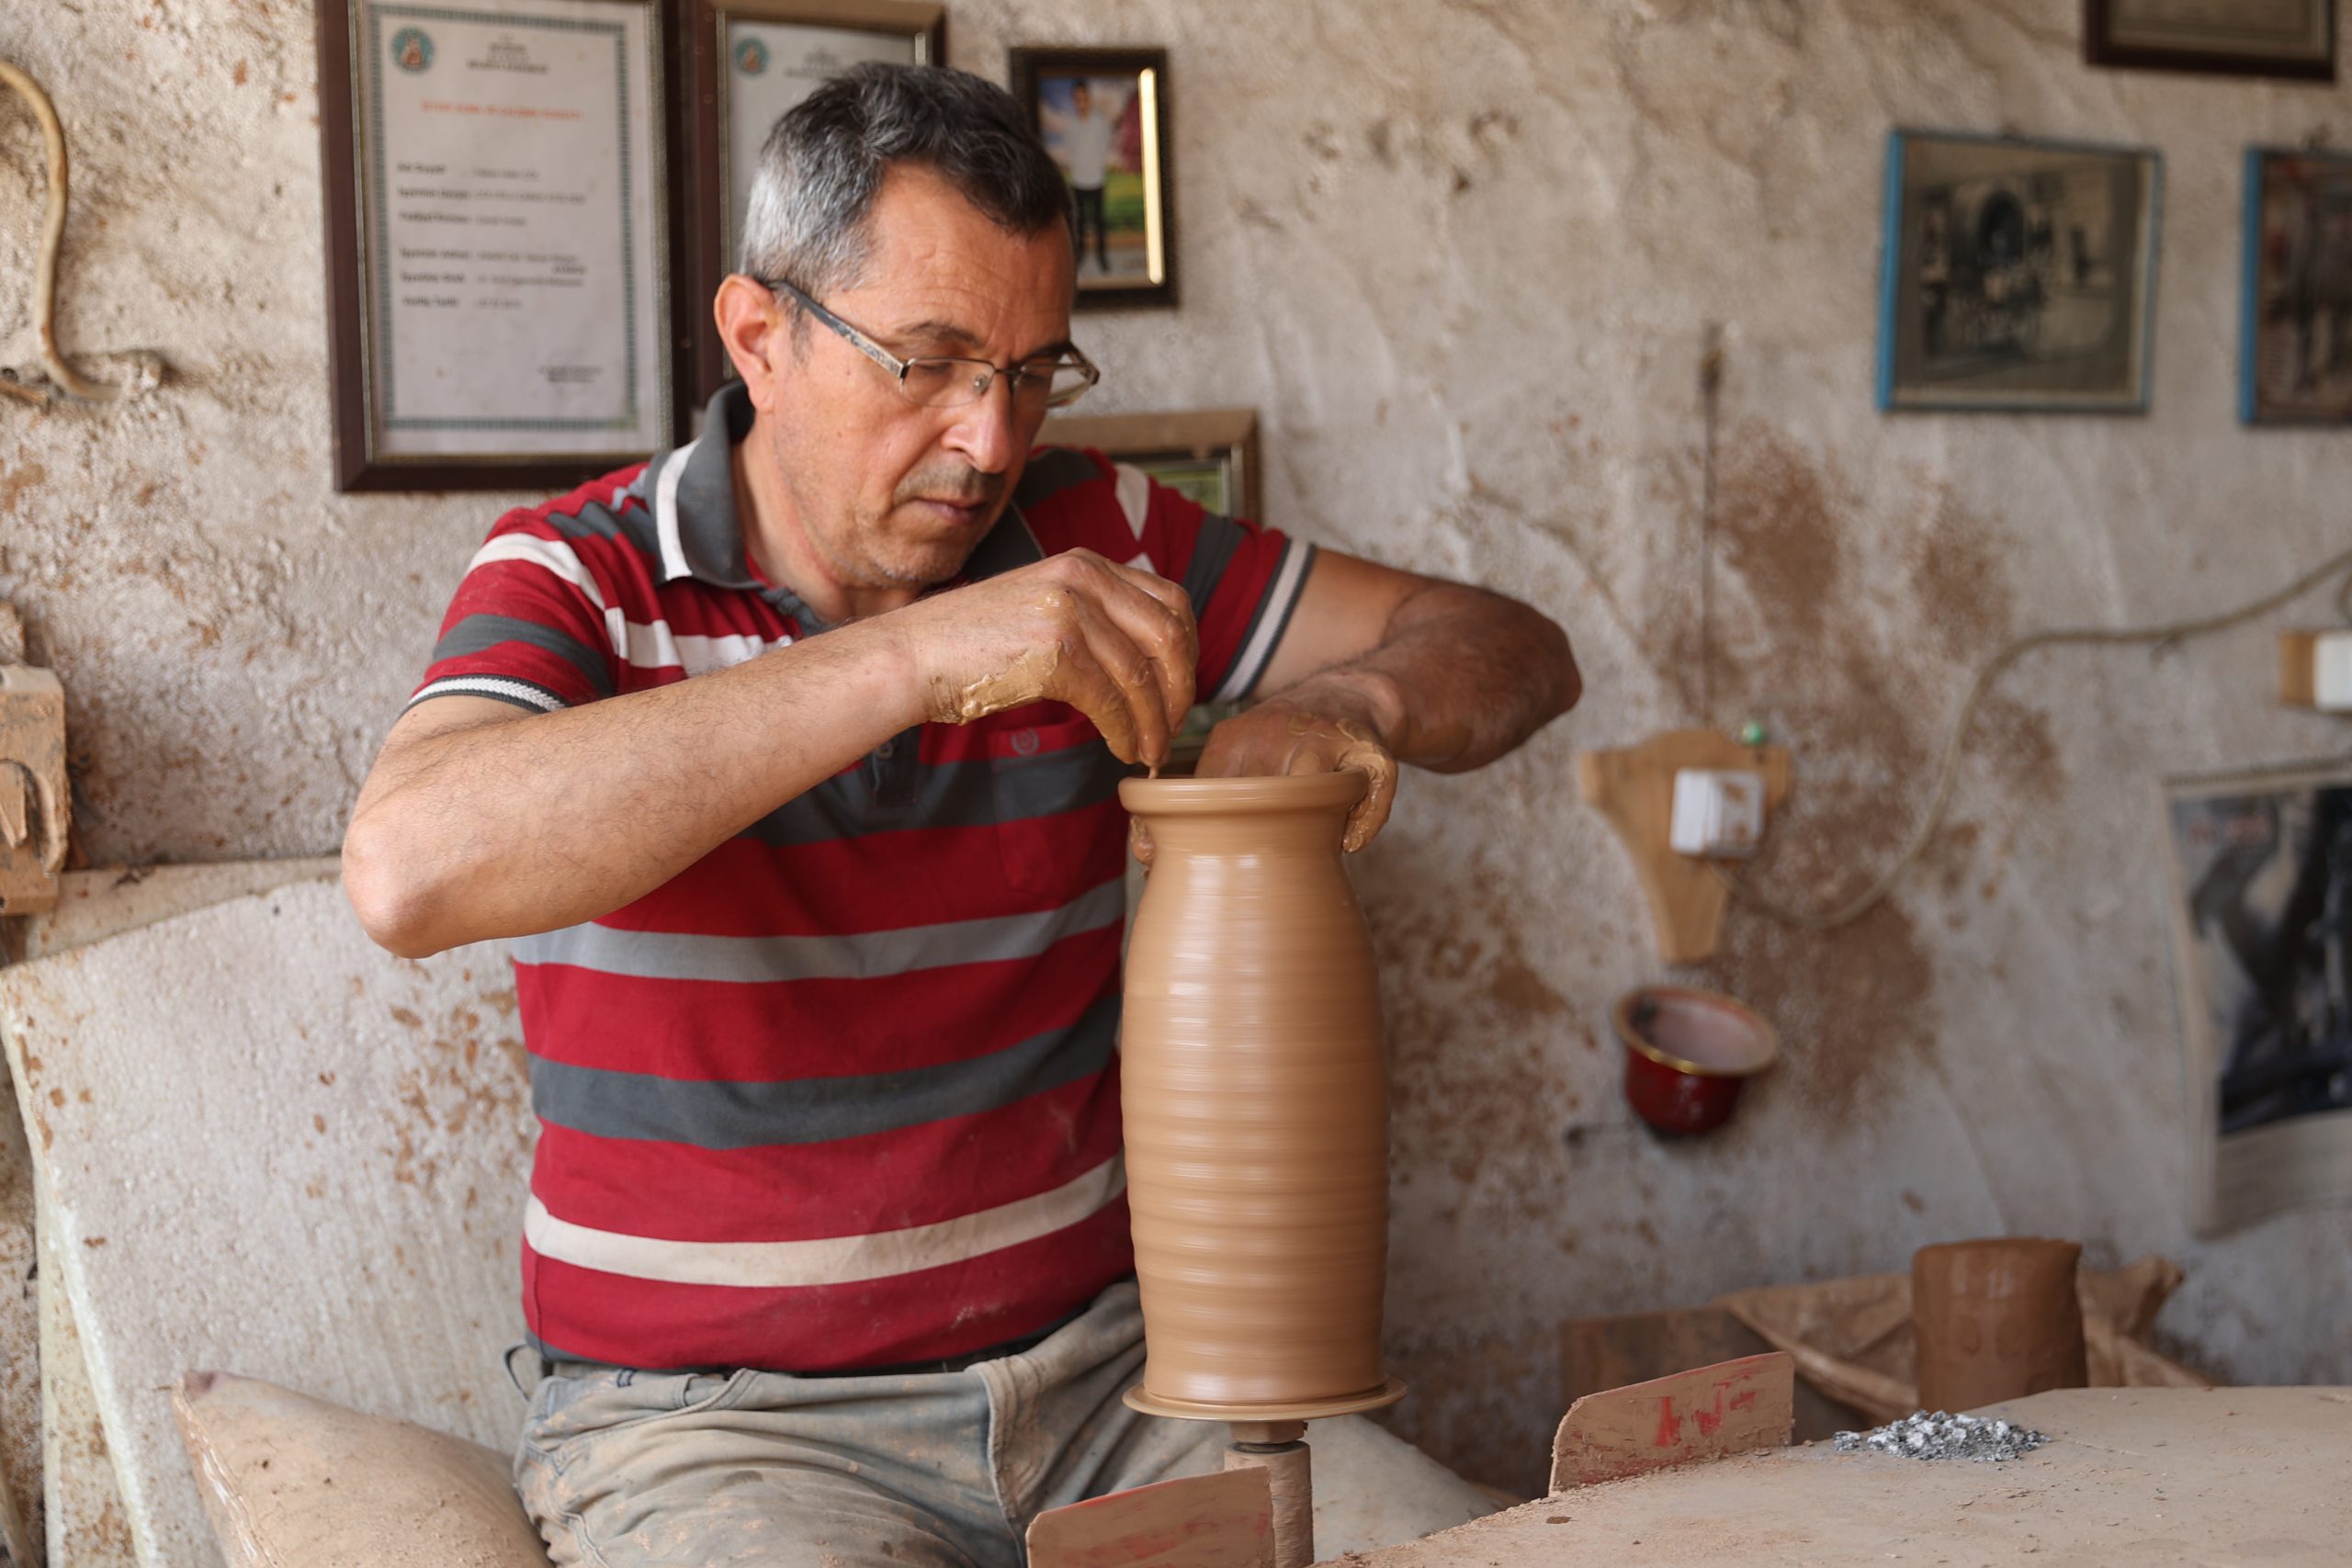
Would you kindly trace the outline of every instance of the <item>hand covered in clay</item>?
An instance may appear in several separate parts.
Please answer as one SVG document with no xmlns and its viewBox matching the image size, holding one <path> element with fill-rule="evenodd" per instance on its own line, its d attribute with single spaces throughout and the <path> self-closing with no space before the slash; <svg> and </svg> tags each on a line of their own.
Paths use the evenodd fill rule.
<svg viewBox="0 0 2352 1568">
<path fill-rule="evenodd" d="M 929 721 L 959 724 L 1042 699 L 1069 703 L 1091 719 L 1120 761 L 1160 765 L 1168 760 L 1170 739 L 1193 702 L 1199 640 L 1189 600 L 1180 585 L 1079 548 L 892 612 L 922 686 Z"/>
<path fill-rule="evenodd" d="M 1398 764 L 1379 734 L 1370 705 L 1342 687 L 1308 685 L 1264 701 L 1217 726 L 1211 732 L 1196 769 L 1196 776 L 1271 776 L 1360 769 L 1370 776 L 1366 796 L 1350 812 L 1342 845 L 1349 853 L 1361 849 L 1385 825 L 1395 795 Z M 1131 828 L 1131 852 L 1147 868 L 1152 862 L 1152 844 L 1139 819 Z"/>
</svg>

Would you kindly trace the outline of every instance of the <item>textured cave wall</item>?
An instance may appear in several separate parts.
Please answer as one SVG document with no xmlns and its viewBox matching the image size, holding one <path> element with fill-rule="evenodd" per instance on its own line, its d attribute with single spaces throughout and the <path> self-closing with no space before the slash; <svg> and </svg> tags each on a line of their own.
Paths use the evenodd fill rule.
<svg viewBox="0 0 2352 1568">
<path fill-rule="evenodd" d="M 957 0 L 952 59 L 1000 78 L 1012 42 L 1164 43 L 1170 49 L 1182 309 L 1084 317 L 1080 336 L 1108 371 L 1100 411 L 1248 403 L 1264 418 L 1269 520 L 1327 545 L 1507 586 L 1570 627 L 1589 683 L 1580 714 L 1482 775 L 1409 779 L 1392 830 L 1358 870 L 1382 946 L 1396 1084 L 1393 1356 L 1416 1388 L 1397 1424 L 1476 1475 L 1532 1484 L 1557 1404 L 1556 1323 L 1566 1314 L 1689 1303 L 1749 1283 L 1902 1268 L 1917 1244 L 2010 1229 L 2081 1236 L 2097 1264 L 2165 1249 L 2190 1273 L 2159 1325 L 2176 1353 L 2235 1381 L 2352 1380 L 2352 1255 L 2342 1209 L 2285 1216 L 2210 1243 L 2185 1234 L 2186 1126 L 2154 788 L 2161 774 L 2343 750 L 2343 724 L 2277 709 L 2267 627 L 2169 652 L 2044 653 L 2011 674 L 1975 734 L 1950 822 L 1896 899 L 1842 934 L 1809 938 L 1736 912 L 1706 979 L 1753 999 L 1780 1022 L 1789 1056 L 1720 1137 L 1669 1148 L 1637 1132 L 1618 1098 L 1603 1010 L 1623 987 L 1658 976 L 1637 890 L 1614 840 L 1573 795 L 1572 753 L 1701 720 L 1764 719 L 1795 750 L 1799 784 L 1761 877 L 1792 897 L 1850 891 L 1902 839 L 1969 671 L 2008 633 L 2053 623 L 2162 619 L 2261 593 L 2342 544 L 2352 446 L 2327 431 L 2245 431 L 2233 420 L 2241 151 L 2346 130 L 2352 90 L 2089 70 L 2079 64 L 2076 0 L 1737 0 L 1047 4 Z M 62 335 L 73 350 L 163 349 L 178 373 L 162 394 L 118 412 L 0 410 L 0 581 L 74 695 L 86 847 L 96 859 L 195 860 L 329 851 L 372 749 L 416 670 L 452 579 L 503 498 L 340 499 L 329 487 L 311 19 L 292 0 L 88 0 L 9 10 L 0 46 L 52 86 L 79 160 Z M 2152 143 L 2166 156 L 2153 410 L 2145 418 L 1877 415 L 1870 401 L 1883 133 L 1895 123 Z M 25 117 L 0 108 L 0 363 L 25 363 L 38 169 Z M 1699 348 L 1710 321 L 1724 338 L 1713 714 L 1698 679 Z"/>
</svg>

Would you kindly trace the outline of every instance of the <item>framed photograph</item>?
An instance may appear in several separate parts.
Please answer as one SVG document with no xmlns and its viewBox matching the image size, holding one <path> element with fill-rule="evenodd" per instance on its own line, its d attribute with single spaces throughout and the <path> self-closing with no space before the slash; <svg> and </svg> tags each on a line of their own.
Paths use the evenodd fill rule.
<svg viewBox="0 0 2352 1568">
<path fill-rule="evenodd" d="M 2196 1228 L 2211 1234 L 2300 1203 L 2352 1199 L 2352 767 L 2340 764 L 2167 781 L 2164 791 L 2167 840 L 2171 851 L 2176 981 L 2186 1045 Z"/>
<path fill-rule="evenodd" d="M 827 79 L 858 63 L 937 64 L 945 60 L 945 7 L 916 0 L 679 0 L 684 35 L 686 161 L 691 185 L 681 335 L 692 358 L 697 408 L 733 373 L 718 341 L 710 306 L 719 282 L 738 266 L 741 228 L 761 149 L 776 121 Z"/>
<path fill-rule="evenodd" d="M 340 490 L 558 489 L 629 463 L 672 443 L 678 434 L 672 388 L 669 190 L 674 182 L 662 89 L 665 31 L 659 0 L 321 0 L 318 31 L 336 483 Z"/>
<path fill-rule="evenodd" d="M 1061 417 L 1047 420 L 1039 439 L 1046 445 L 1094 448 L 1117 461 L 1136 467 L 1213 513 L 1258 520 L 1261 517 L 1257 418 L 1252 409 L 1226 409 L 1182 412 Z"/>
<path fill-rule="evenodd" d="M 2241 366 L 2241 416 L 2248 423 L 2352 423 L 2352 154 L 2255 149 L 2246 153 Z"/>
<path fill-rule="evenodd" d="M 1176 303 L 1172 205 L 1167 135 L 1167 68 L 1164 50 L 1016 49 L 1011 54 L 1012 91 L 1027 107 L 1047 148 L 1070 185 L 1078 243 L 1077 303 L 1080 308 Z"/>
<path fill-rule="evenodd" d="M 2322 81 L 2335 80 L 2335 0 L 2086 0 L 2085 45 L 2086 61 L 2098 65 L 2276 76 Z"/>
<path fill-rule="evenodd" d="M 1891 135 L 1887 160 L 1877 400 L 1882 410 L 2138 412 L 2146 407 L 2162 164 L 2154 151 L 1961 134 L 1897 130 Z"/>
</svg>

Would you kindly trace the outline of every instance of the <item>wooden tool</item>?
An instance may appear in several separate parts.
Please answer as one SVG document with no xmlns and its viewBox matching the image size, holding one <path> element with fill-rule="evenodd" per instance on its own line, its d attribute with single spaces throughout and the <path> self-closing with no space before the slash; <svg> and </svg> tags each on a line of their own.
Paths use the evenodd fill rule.
<svg viewBox="0 0 2352 1568">
<path fill-rule="evenodd" d="M 1792 1435 L 1793 1359 L 1783 1352 L 1771 1352 L 1686 1371 L 1582 1397 L 1568 1411 L 1555 1438 L 1552 1493 L 1757 1449 L 1788 1445 Z"/>
<path fill-rule="evenodd" d="M 1629 750 L 1585 751 L 1577 758 L 1579 793 L 1610 820 L 1624 845 L 1651 907 L 1661 960 L 1670 963 L 1696 962 L 1713 955 L 1728 893 L 1710 862 L 1674 852 L 1668 844 L 1675 774 L 1682 769 L 1753 771 L 1763 777 L 1768 813 L 1777 811 L 1790 791 L 1792 773 L 1790 752 L 1780 746 L 1747 747 L 1714 730 L 1690 729 L 1664 733 Z"/>
<path fill-rule="evenodd" d="M 1222 1472 L 1150 1484 L 1041 1513 L 1032 1521 L 1025 1537 L 1030 1568 L 1272 1568 L 1274 1562 L 1273 1505 L 1265 1471 L 1228 1469 Z"/>
</svg>

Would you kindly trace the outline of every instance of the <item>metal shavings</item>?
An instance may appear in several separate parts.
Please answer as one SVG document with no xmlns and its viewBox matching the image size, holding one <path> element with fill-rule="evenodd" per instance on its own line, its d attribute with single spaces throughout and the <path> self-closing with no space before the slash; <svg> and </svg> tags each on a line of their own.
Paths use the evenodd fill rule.
<svg viewBox="0 0 2352 1568">
<path fill-rule="evenodd" d="M 1840 1452 L 1875 1452 L 1919 1460 L 1967 1460 L 1978 1462 L 1996 1462 L 2018 1458 L 2049 1441 L 2043 1434 L 2001 1419 L 1919 1411 L 1907 1417 L 1867 1432 L 1840 1431 L 1834 1435 L 1835 1449 Z"/>
</svg>

